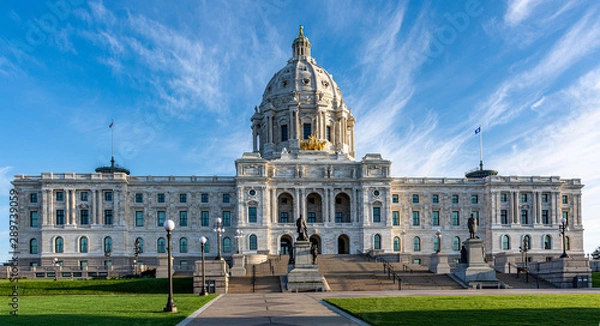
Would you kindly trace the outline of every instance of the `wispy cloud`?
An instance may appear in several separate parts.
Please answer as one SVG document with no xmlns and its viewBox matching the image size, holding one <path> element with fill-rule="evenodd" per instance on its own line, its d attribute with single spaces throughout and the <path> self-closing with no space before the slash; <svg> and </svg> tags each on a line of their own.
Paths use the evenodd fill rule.
<svg viewBox="0 0 600 326">
<path fill-rule="evenodd" d="M 515 26 L 519 24 L 524 20 L 528 18 L 533 10 L 543 2 L 540 0 L 510 0 L 508 3 L 508 7 L 504 19 L 505 23 L 511 26 Z"/>
</svg>

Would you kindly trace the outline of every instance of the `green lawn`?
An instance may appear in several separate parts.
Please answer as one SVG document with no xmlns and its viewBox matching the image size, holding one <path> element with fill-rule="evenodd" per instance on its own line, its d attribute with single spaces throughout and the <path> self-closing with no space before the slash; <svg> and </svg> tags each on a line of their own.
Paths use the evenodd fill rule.
<svg viewBox="0 0 600 326">
<path fill-rule="evenodd" d="M 54 281 L 52 280 L 32 280 L 26 279 L 18 281 L 19 292 L 20 296 L 61 295 L 96 295 L 119 294 L 162 294 L 168 292 L 168 279 L 144 278 L 136 279 L 102 280 L 84 280 L 70 279 Z M 193 293 L 193 278 L 174 278 L 173 283 L 174 293 Z M 10 295 L 10 289 L 12 285 L 8 280 L 0 280 L 0 293 L 6 295 Z"/>
<path fill-rule="evenodd" d="M 600 294 L 577 294 L 573 295 L 531 295 L 497 296 L 465 296 L 419 297 L 370 298 L 345 299 L 327 299 L 325 300 L 373 325 L 524 325 L 598 325 L 600 321 Z"/>
<path fill-rule="evenodd" d="M 175 305 L 178 309 L 178 313 L 166 313 L 162 311 L 167 301 L 167 295 L 148 294 L 150 295 L 113 295 L 99 296 L 95 295 L 81 296 L 38 296 L 22 297 L 19 303 L 19 316 L 10 316 L 10 306 L 2 304 L 0 316 L 0 325 L 23 326 L 36 325 L 40 326 L 65 325 L 121 325 L 125 326 L 136 325 L 175 325 L 209 301 L 213 299 L 215 295 L 204 297 L 191 294 L 180 294 L 174 295 Z"/>
</svg>

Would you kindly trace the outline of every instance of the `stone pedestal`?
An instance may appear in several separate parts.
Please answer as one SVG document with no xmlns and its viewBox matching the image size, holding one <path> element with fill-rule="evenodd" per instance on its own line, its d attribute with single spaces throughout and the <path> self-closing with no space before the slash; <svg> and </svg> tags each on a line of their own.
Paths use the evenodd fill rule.
<svg viewBox="0 0 600 326">
<path fill-rule="evenodd" d="M 463 242 L 463 244 L 467 251 L 467 263 L 462 263 L 458 265 L 454 274 L 459 279 L 471 286 L 477 286 L 476 282 L 480 284 L 486 283 L 495 284 L 500 283 L 497 279 L 495 270 L 485 263 L 484 259 L 483 244 L 482 240 L 478 239 L 470 239 Z"/>
<path fill-rule="evenodd" d="M 289 292 L 310 291 L 328 291 L 329 288 L 325 279 L 318 271 L 318 265 L 313 265 L 310 250 L 311 245 L 309 241 L 297 241 L 294 248 L 295 252 L 295 264 L 293 269 L 288 273 L 287 280 L 288 278 L 287 288 Z"/>
<path fill-rule="evenodd" d="M 432 253 L 431 257 L 429 269 L 432 273 L 441 274 L 445 274 L 450 273 L 450 267 L 448 263 L 448 253 L 438 252 L 433 254 Z"/>
<path fill-rule="evenodd" d="M 166 254 L 160 254 L 157 259 L 156 278 L 168 278 L 168 255 Z"/>
<path fill-rule="evenodd" d="M 592 277 L 591 270 L 589 266 L 589 260 L 584 257 L 572 257 L 570 258 L 560 258 L 545 262 L 538 263 L 536 267 L 535 264 L 530 264 L 530 268 L 539 275 L 539 277 L 560 288 L 592 288 Z"/>
<path fill-rule="evenodd" d="M 245 256 L 242 254 L 235 254 L 232 256 L 233 260 L 233 266 L 230 270 L 231 276 L 234 277 L 242 277 L 246 275 L 245 260 Z"/>
<path fill-rule="evenodd" d="M 206 275 L 205 277 L 208 293 L 212 293 L 223 294 L 227 293 L 228 285 L 228 267 L 225 260 L 205 260 L 205 271 Z M 195 269 L 193 279 L 193 294 L 200 294 L 202 287 L 202 261 L 200 260 L 195 261 Z"/>
</svg>

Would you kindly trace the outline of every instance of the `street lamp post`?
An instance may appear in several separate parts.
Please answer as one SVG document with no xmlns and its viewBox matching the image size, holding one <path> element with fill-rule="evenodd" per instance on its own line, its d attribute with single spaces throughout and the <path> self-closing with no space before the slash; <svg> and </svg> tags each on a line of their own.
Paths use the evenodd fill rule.
<svg viewBox="0 0 600 326">
<path fill-rule="evenodd" d="M 442 233 L 440 229 L 438 229 L 435 234 L 436 234 L 436 236 L 438 240 L 438 244 L 437 251 L 435 252 L 440 253 L 441 249 L 441 245 Z"/>
<path fill-rule="evenodd" d="M 137 238 L 134 244 L 134 258 L 135 256 L 134 263 L 134 275 L 137 276 L 137 272 L 138 262 L 140 247 L 140 242 Z"/>
<path fill-rule="evenodd" d="M 235 235 L 235 236 L 237 243 L 237 254 L 240 254 L 241 250 L 241 245 L 240 247 L 241 241 L 241 240 L 243 237 L 243 231 L 238 229 L 237 228 Z"/>
<path fill-rule="evenodd" d="M 202 266 L 202 289 L 200 293 L 201 296 L 205 296 L 207 295 L 206 288 L 205 267 L 205 260 L 204 249 L 207 238 L 203 236 L 199 238 L 199 240 L 201 244 L 201 248 Z"/>
<path fill-rule="evenodd" d="M 172 255 L 171 238 L 172 232 L 175 227 L 175 223 L 171 219 L 165 221 L 163 226 L 167 232 L 168 269 L 168 277 L 169 289 L 168 300 L 166 306 L 163 310 L 165 312 L 171 312 L 176 313 L 177 309 L 175 306 L 173 299 L 173 286 L 172 279 L 173 281 L 172 271 Z"/>
<path fill-rule="evenodd" d="M 221 255 L 221 236 L 224 231 L 225 231 L 223 227 L 222 226 L 222 220 L 220 217 L 216 218 L 216 225 L 212 232 L 217 232 L 217 256 L 214 260 L 223 260 L 223 259 Z"/>
<path fill-rule="evenodd" d="M 58 262 L 58 258 L 54 258 L 53 261 L 53 265 L 55 273 L 54 281 L 57 281 L 57 274 L 58 276 L 57 266 L 59 266 Z"/>
<path fill-rule="evenodd" d="M 565 233 L 570 230 L 566 224 L 566 220 L 564 217 L 560 220 L 561 224 L 560 226 L 559 224 L 559 232 L 562 236 L 563 250 L 562 256 L 561 254 L 560 258 L 569 258 L 569 256 L 566 252 L 566 237 Z"/>
</svg>

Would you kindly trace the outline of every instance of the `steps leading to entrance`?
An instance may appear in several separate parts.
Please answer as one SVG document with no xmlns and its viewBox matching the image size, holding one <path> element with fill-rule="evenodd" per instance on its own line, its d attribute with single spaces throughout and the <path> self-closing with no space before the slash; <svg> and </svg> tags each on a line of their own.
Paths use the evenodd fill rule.
<svg viewBox="0 0 600 326">
<path fill-rule="evenodd" d="M 497 272 L 496 275 L 497 279 L 503 282 L 509 286 L 514 289 L 538 289 L 538 285 L 540 289 L 556 289 L 556 286 L 549 283 L 542 279 L 540 279 L 537 282 L 535 277 L 530 275 L 527 284 L 527 277 L 523 274 L 519 275 L 518 279 L 516 274 L 510 274 Z"/>
</svg>

